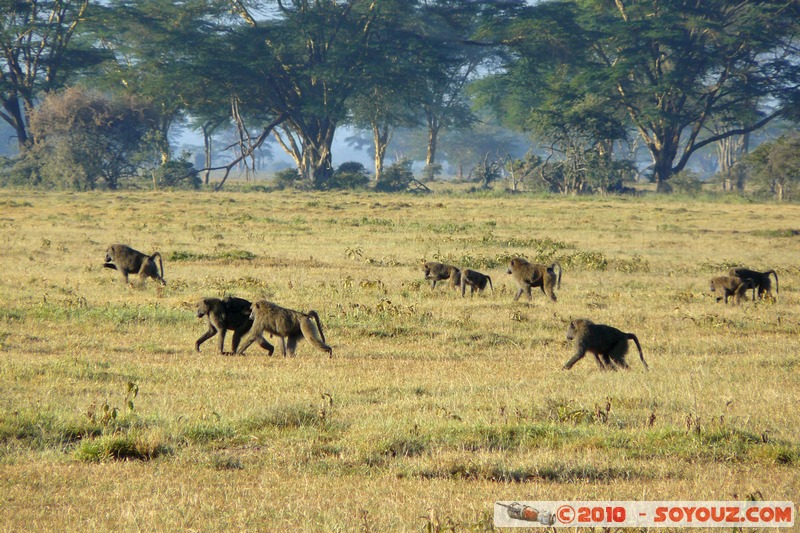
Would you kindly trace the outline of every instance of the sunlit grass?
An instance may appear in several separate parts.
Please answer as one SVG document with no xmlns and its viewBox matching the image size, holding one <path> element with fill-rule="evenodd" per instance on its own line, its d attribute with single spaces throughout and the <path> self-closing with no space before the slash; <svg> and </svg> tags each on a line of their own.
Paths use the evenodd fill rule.
<svg viewBox="0 0 800 533">
<path fill-rule="evenodd" d="M 668 198 L 566 198 L 446 193 L 425 196 L 348 193 L 52 193 L 1 190 L 0 363 L 0 521 L 8 530 L 223 530 L 418 530 L 437 521 L 468 529 L 488 526 L 494 500 L 629 499 L 794 499 L 800 488 L 799 314 L 800 206 Z M 208 342 L 198 354 L 193 348 L 205 325 L 192 314 L 197 298 L 228 294 L 318 312 L 335 355 L 331 360 L 302 342 L 296 358 L 268 357 L 252 347 L 245 356 L 219 356 Z M 601 373 L 588 357 L 567 373 L 559 369 L 573 352 L 564 335 L 570 318 L 585 317 L 637 333 L 652 371 L 646 372 L 632 352 L 630 371 Z M 718 305 L 707 288 L 709 278 L 739 264 L 778 271 L 781 289 L 777 302 L 746 302 L 741 307 Z M 535 291 L 533 301 L 512 302 L 516 289 L 504 269 L 515 255 L 562 264 L 564 273 L 556 304 Z M 166 288 L 149 281 L 125 286 L 114 272 L 102 267 L 104 249 L 115 241 L 164 256 Z M 424 282 L 419 265 L 423 259 L 450 262 L 491 274 L 495 290 L 470 297 Z"/>
</svg>

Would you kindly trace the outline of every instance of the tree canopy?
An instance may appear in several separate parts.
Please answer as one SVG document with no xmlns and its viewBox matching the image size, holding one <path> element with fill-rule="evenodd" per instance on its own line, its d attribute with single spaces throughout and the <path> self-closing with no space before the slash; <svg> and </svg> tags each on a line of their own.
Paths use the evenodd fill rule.
<svg viewBox="0 0 800 533">
<path fill-rule="evenodd" d="M 439 158 L 457 166 L 487 163 L 505 138 L 467 140 L 466 131 L 480 137 L 511 129 L 531 136 L 530 152 L 542 157 L 542 179 L 561 192 L 608 188 L 623 173 L 616 163 L 620 142 L 641 142 L 652 160 L 652 174 L 660 190 L 669 190 L 669 177 L 684 170 L 694 154 L 706 146 L 723 147 L 778 118 L 797 120 L 800 98 L 800 3 L 794 0 L 748 2 L 665 0 L 560 0 L 528 1 L 384 0 L 189 0 L 176 4 L 149 0 L 32 0 L 0 2 L 0 117 L 13 127 L 22 151 L 34 145 L 28 120 L 52 91 L 81 85 L 135 98 L 157 115 L 148 117 L 148 144 L 160 147 L 162 166 L 172 158 L 169 139 L 180 126 L 203 131 L 209 167 L 211 137 L 218 128 L 236 131 L 235 155 L 225 169 L 248 157 L 270 136 L 290 155 L 305 185 L 324 189 L 333 176 L 332 149 L 334 134 L 344 125 L 370 130 L 373 146 L 377 179 L 395 129 L 415 130 L 413 153 L 425 158 L 431 177 Z M 725 164 L 729 169 L 741 154 L 728 149 Z"/>
<path fill-rule="evenodd" d="M 617 0 L 613 3 L 601 0 L 565 1 L 558 0 L 521 8 L 497 37 L 511 51 L 504 70 L 493 78 L 494 102 L 510 123 L 533 130 L 549 122 L 564 127 L 580 125 L 596 138 L 616 136 L 623 112 L 627 126 L 642 138 L 652 158 L 655 180 L 664 188 L 671 174 L 682 170 L 695 151 L 722 138 L 759 129 L 781 114 L 800 86 L 796 44 L 800 25 L 800 2 L 781 0 L 733 3 L 722 0 L 690 2 L 683 0 Z M 726 125 L 710 135 L 706 128 L 712 122 Z M 500 98 L 503 90 L 513 95 L 511 99 Z"/>
</svg>

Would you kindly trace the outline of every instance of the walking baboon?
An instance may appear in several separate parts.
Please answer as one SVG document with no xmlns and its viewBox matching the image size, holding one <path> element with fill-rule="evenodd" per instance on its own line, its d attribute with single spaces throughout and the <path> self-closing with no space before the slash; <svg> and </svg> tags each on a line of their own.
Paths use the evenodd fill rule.
<svg viewBox="0 0 800 533">
<path fill-rule="evenodd" d="M 746 291 L 753 288 L 753 299 L 755 302 L 755 284 L 753 280 L 749 278 L 745 279 L 735 276 L 720 276 L 710 279 L 710 291 L 717 293 L 716 301 L 718 302 L 723 299 L 727 305 L 729 297 L 733 296 L 735 305 L 740 305 L 742 298 L 746 298 Z"/>
<path fill-rule="evenodd" d="M 650 370 L 643 356 L 642 349 L 638 339 L 633 333 L 626 333 L 609 325 L 596 324 L 587 319 L 578 319 L 571 321 L 567 331 L 566 338 L 575 341 L 575 354 L 562 368 L 568 370 L 589 352 L 594 355 L 597 363 L 603 371 L 609 369 L 615 370 L 619 367 L 630 368 L 625 360 L 628 349 L 628 339 L 633 340 L 637 346 L 641 360 L 646 370 Z"/>
<path fill-rule="evenodd" d="M 460 275 L 460 281 L 462 296 L 463 298 L 465 295 L 465 290 L 467 285 L 469 285 L 471 294 L 472 296 L 475 290 L 482 292 L 488 283 L 493 293 L 493 287 L 491 277 L 474 270 L 468 269 L 462 269 Z"/>
<path fill-rule="evenodd" d="M 127 284 L 129 274 L 138 274 L 143 281 L 148 277 L 158 280 L 162 285 L 166 285 L 163 275 L 164 274 L 162 258 L 160 253 L 156 251 L 151 256 L 133 249 L 126 245 L 122 244 L 113 244 L 107 247 L 104 267 L 108 268 L 115 269 L 120 273 L 125 283 Z M 156 257 L 159 261 L 156 265 Z"/>
<path fill-rule="evenodd" d="M 249 336 L 243 343 L 238 352 L 243 353 L 254 342 L 259 339 L 265 341 L 264 333 L 280 336 L 281 340 L 283 355 L 294 356 L 297 344 L 303 337 L 319 349 L 326 352 L 332 357 L 332 348 L 326 344 L 324 335 L 318 314 L 312 310 L 306 313 L 281 307 L 269 301 L 263 300 L 252 304 L 250 318 L 253 322 Z"/>
<path fill-rule="evenodd" d="M 542 264 L 531 263 L 525 259 L 520 257 L 516 257 L 511 260 L 507 273 L 512 275 L 519 286 L 519 289 L 514 298 L 516 302 L 525 291 L 530 301 L 532 299 L 531 288 L 536 287 L 541 288 L 542 292 L 551 298 L 552 301 L 558 301 L 553 288 L 560 288 L 560 283 L 562 270 L 559 263 L 554 263 L 549 266 Z M 558 271 L 556 276 L 556 266 Z"/>
<path fill-rule="evenodd" d="M 423 262 L 423 268 L 426 280 L 430 280 L 432 289 L 434 289 L 437 281 L 449 280 L 449 284 L 452 288 L 456 288 L 461 284 L 460 271 L 457 267 L 437 262 Z"/>
<path fill-rule="evenodd" d="M 731 276 L 736 276 L 743 279 L 752 279 L 757 289 L 759 299 L 763 298 L 766 294 L 766 298 L 774 298 L 771 292 L 771 283 L 770 274 L 775 277 L 776 294 L 779 292 L 778 277 L 775 270 L 769 270 L 765 272 L 761 272 L 741 267 L 739 267 L 730 269 L 729 274 Z"/>
<path fill-rule="evenodd" d="M 242 336 L 249 331 L 253 323 L 250 317 L 251 311 L 251 302 L 245 299 L 229 296 L 224 299 L 214 298 L 203 298 L 198 302 L 196 314 L 198 318 L 205 317 L 208 328 L 208 331 L 198 338 L 195 344 L 196 351 L 200 352 L 201 344 L 219 333 L 218 346 L 218 352 L 224 355 L 224 342 L 227 330 L 233 330 L 231 354 L 235 354 Z M 272 355 L 275 348 L 262 337 L 256 340 L 262 348 Z"/>
</svg>

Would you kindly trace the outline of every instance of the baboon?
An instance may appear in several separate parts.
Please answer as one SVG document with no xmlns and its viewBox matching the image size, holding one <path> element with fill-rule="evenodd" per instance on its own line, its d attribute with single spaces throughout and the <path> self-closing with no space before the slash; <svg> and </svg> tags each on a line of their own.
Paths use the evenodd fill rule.
<svg viewBox="0 0 800 533">
<path fill-rule="evenodd" d="M 199 319 L 205 317 L 208 328 L 208 331 L 198 338 L 195 344 L 196 351 L 200 352 L 201 344 L 219 333 L 218 346 L 218 352 L 224 355 L 224 342 L 227 330 L 233 330 L 231 354 L 235 354 L 242 336 L 249 331 L 253 323 L 250 317 L 251 311 L 251 302 L 245 299 L 229 296 L 224 299 L 214 298 L 203 298 L 198 302 L 196 314 Z M 275 348 L 262 337 L 256 340 L 262 348 L 272 355 Z"/>
<path fill-rule="evenodd" d="M 775 277 L 776 294 L 779 292 L 778 279 L 777 273 L 773 270 L 769 270 L 765 272 L 761 272 L 741 267 L 739 267 L 730 269 L 729 274 L 731 276 L 736 276 L 743 279 L 749 278 L 753 280 L 757 289 L 759 300 L 765 296 L 770 299 L 774 298 L 771 292 L 771 283 L 770 274 Z"/>
<path fill-rule="evenodd" d="M 745 279 L 735 276 L 720 276 L 710 279 L 710 291 L 717 293 L 716 301 L 724 300 L 727 305 L 729 297 L 733 296 L 735 305 L 740 305 L 742 298 L 746 298 L 746 291 L 753 288 L 753 299 L 755 302 L 755 284 L 753 280 L 749 278 Z"/>
<path fill-rule="evenodd" d="M 437 281 L 449 280 L 449 283 L 452 288 L 456 288 L 460 285 L 461 281 L 460 271 L 457 267 L 437 262 L 423 262 L 423 268 L 426 280 L 430 280 L 432 289 L 434 289 Z"/>
<path fill-rule="evenodd" d="M 646 370 L 650 370 L 643 356 L 642 349 L 638 339 L 633 333 L 626 333 L 609 325 L 596 324 L 587 319 L 577 319 L 570 322 L 566 336 L 569 341 L 574 339 L 576 351 L 572 358 L 563 366 L 563 370 L 568 370 L 589 352 L 594 355 L 597 363 L 602 370 L 610 369 L 615 370 L 619 367 L 630 368 L 625 360 L 628 349 L 628 339 L 633 340 L 637 346 L 641 360 Z"/>
<path fill-rule="evenodd" d="M 562 270 L 560 263 L 554 263 L 549 266 L 542 264 L 531 263 L 525 259 L 520 257 L 516 257 L 511 260 L 507 273 L 512 275 L 520 287 L 514 298 L 516 302 L 525 291 L 530 301 L 532 299 L 531 288 L 536 287 L 541 288 L 542 292 L 551 298 L 552 301 L 558 301 L 553 288 L 560 288 L 560 283 Z M 556 276 L 556 266 L 559 271 Z"/>
<path fill-rule="evenodd" d="M 243 353 L 254 342 L 259 339 L 266 341 L 264 333 L 281 337 L 282 350 L 284 355 L 294 356 L 297 344 L 303 337 L 319 349 L 328 353 L 332 358 L 332 348 L 326 344 L 324 335 L 318 314 L 312 310 L 306 313 L 281 307 L 269 301 L 263 300 L 252 304 L 250 318 L 253 322 L 249 335 L 237 353 Z"/>
<path fill-rule="evenodd" d="M 138 274 L 143 281 L 148 277 L 158 280 L 162 285 L 166 285 L 163 275 L 164 274 L 162 258 L 160 253 L 156 251 L 151 256 L 133 249 L 126 245 L 120 244 L 113 244 L 107 247 L 104 267 L 118 270 L 127 285 L 129 274 Z M 154 259 L 158 258 L 158 266 Z"/>
<path fill-rule="evenodd" d="M 460 284 L 463 298 L 465 294 L 466 285 L 470 286 L 471 297 L 476 289 L 482 293 L 488 283 L 493 293 L 493 287 L 491 277 L 474 270 L 468 269 L 463 269 L 460 274 Z"/>
</svg>

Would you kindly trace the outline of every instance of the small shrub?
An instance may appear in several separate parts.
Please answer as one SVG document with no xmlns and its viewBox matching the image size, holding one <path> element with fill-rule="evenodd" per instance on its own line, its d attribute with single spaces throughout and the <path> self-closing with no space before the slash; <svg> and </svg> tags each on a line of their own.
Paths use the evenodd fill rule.
<svg viewBox="0 0 800 533">
<path fill-rule="evenodd" d="M 393 164 L 384 170 L 374 189 L 381 192 L 398 192 L 406 190 L 414 178 L 411 168 L 412 161 L 405 159 Z"/>
<path fill-rule="evenodd" d="M 139 460 L 144 461 L 151 460 L 164 455 L 173 453 L 170 447 L 162 443 L 131 434 L 113 434 L 98 438 L 82 440 L 75 452 L 78 459 L 85 462 L 98 462 L 108 460 Z"/>
<path fill-rule="evenodd" d="M 300 188 L 302 181 L 302 176 L 296 168 L 286 168 L 275 173 L 274 176 L 276 187 L 281 190 L 289 188 Z"/>
<path fill-rule="evenodd" d="M 202 183 L 202 181 L 193 164 L 185 159 L 173 160 L 154 170 L 154 180 L 159 188 L 184 188 L 199 189 Z"/>
<path fill-rule="evenodd" d="M 326 188 L 335 190 L 350 189 L 356 189 L 365 188 L 369 184 L 370 178 L 367 169 L 361 163 L 355 162 L 347 162 L 340 165 L 333 174 L 326 184 Z"/>
<path fill-rule="evenodd" d="M 673 176 L 669 181 L 673 191 L 691 196 L 695 196 L 701 192 L 702 187 L 702 183 L 698 176 L 694 172 L 688 171 L 683 171 Z"/>
</svg>

